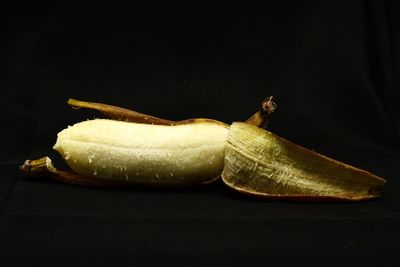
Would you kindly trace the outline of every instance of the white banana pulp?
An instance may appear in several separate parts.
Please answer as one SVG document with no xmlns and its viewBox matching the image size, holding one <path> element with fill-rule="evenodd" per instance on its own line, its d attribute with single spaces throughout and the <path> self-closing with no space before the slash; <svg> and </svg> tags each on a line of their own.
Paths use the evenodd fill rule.
<svg viewBox="0 0 400 267">
<path fill-rule="evenodd" d="M 88 176 L 112 179 L 126 179 L 136 183 L 155 184 L 186 184 L 207 181 L 220 175 L 224 166 L 224 154 L 229 128 L 221 124 L 206 122 L 193 123 L 173 126 L 142 124 L 104 119 L 96 119 L 78 123 L 65 129 L 59 133 L 54 149 L 58 151 L 75 173 Z"/>
</svg>

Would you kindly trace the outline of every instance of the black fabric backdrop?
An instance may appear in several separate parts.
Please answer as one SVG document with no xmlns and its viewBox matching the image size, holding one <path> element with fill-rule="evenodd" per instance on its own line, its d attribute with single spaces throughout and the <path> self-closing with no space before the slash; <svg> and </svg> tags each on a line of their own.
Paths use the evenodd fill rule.
<svg viewBox="0 0 400 267">
<path fill-rule="evenodd" d="M 1 103 L 2 143 L 0 187 L 0 262 L 11 261 L 14 265 L 57 262 L 62 265 L 77 264 L 158 264 L 217 265 L 289 263 L 358 264 L 396 265 L 400 248 L 400 178 L 396 169 L 400 162 L 399 66 L 400 62 L 400 9 L 397 1 L 294 1 L 265 2 L 265 7 L 233 6 L 225 7 L 190 6 L 178 8 L 144 7 L 88 7 L 48 6 L 37 3 L 7 6 L 1 10 Z M 26 159 L 50 155 L 58 166 L 66 166 L 52 148 L 58 131 L 78 121 L 101 116 L 94 112 L 73 110 L 65 104 L 69 97 L 118 105 L 164 118 L 181 119 L 196 117 L 211 117 L 228 123 L 245 119 L 259 108 L 260 102 L 268 95 L 274 95 L 278 106 L 270 125 L 271 131 L 294 142 L 321 153 L 372 172 L 387 179 L 382 199 L 360 203 L 295 203 L 254 199 L 236 194 L 220 183 L 204 188 L 174 189 L 126 189 L 86 188 L 68 185 L 45 179 L 27 180 L 18 173 L 17 167 Z"/>
</svg>

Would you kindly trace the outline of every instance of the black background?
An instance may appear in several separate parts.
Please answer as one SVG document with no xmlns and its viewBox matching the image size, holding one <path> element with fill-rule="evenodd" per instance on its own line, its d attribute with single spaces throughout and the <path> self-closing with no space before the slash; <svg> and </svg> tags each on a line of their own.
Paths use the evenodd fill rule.
<svg viewBox="0 0 400 267">
<path fill-rule="evenodd" d="M 0 247 L 1 261 L 11 261 L 15 264 L 49 263 L 68 264 L 186 264 L 190 265 L 221 264 L 321 263 L 325 265 L 370 264 L 396 265 L 400 248 L 400 178 L 396 170 L 400 162 L 400 94 L 399 85 L 400 33 L 399 4 L 395 1 L 281 1 L 264 3 L 265 7 L 245 5 L 209 6 L 198 3 L 178 8 L 153 6 L 147 7 L 97 6 L 51 6 L 35 3 L 6 6 L 1 11 L 1 103 L 2 143 L 0 189 Z M 18 173 L 17 166 L 26 159 L 50 155 L 58 166 L 66 166 L 52 149 L 58 131 L 75 122 L 101 116 L 91 111 L 74 111 L 65 104 L 69 97 L 118 105 L 156 116 L 177 120 L 195 117 L 209 117 L 229 123 L 244 120 L 259 108 L 260 102 L 268 95 L 274 95 L 278 106 L 270 125 L 270 130 L 283 137 L 321 153 L 372 172 L 387 179 L 382 199 L 360 203 L 295 203 L 254 199 L 233 193 L 220 182 L 205 188 L 173 189 L 104 189 L 72 186 L 45 179 L 27 180 Z"/>
</svg>

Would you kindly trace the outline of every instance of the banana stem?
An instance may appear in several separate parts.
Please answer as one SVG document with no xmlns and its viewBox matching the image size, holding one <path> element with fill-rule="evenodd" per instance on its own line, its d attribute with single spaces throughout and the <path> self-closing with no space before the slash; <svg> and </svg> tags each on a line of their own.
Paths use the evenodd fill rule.
<svg viewBox="0 0 400 267">
<path fill-rule="evenodd" d="M 273 96 L 269 96 L 271 97 L 268 97 L 263 101 L 261 105 L 261 109 L 250 117 L 250 118 L 245 121 L 248 125 L 249 124 L 256 126 L 260 128 L 266 129 L 271 117 L 272 117 L 272 113 L 276 110 L 277 106 L 277 105 L 273 100 Z"/>
</svg>

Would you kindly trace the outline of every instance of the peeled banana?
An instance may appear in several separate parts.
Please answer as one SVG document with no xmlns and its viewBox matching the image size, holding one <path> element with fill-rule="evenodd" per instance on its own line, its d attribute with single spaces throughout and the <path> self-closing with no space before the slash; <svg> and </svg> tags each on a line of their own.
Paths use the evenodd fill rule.
<svg viewBox="0 0 400 267">
<path fill-rule="evenodd" d="M 122 179 L 136 183 L 143 184 L 169 185 L 192 184 L 214 179 L 221 174 L 223 167 L 225 145 L 229 129 L 226 125 L 221 123 L 203 122 L 170 126 L 145 124 L 103 119 L 96 119 L 78 123 L 60 132 L 54 147 L 66 161 L 73 171 L 79 174 L 87 176 L 100 177 L 107 179 Z"/>
<path fill-rule="evenodd" d="M 46 175 L 67 183 L 82 185 L 116 185 L 139 184 L 149 186 L 179 186 L 209 183 L 222 176 L 222 181 L 229 187 L 237 191 L 255 196 L 291 200 L 318 200 L 360 201 L 379 197 L 382 185 L 387 181 L 380 177 L 321 155 L 292 143 L 277 136 L 265 129 L 270 117 L 276 106 L 271 97 L 262 102 L 262 108 L 244 123 L 237 122 L 230 125 L 214 120 L 201 118 L 178 121 L 170 121 L 114 106 L 70 99 L 68 103 L 74 108 L 88 108 L 98 110 L 111 119 L 98 119 L 81 122 L 62 130 L 58 135 L 54 149 L 60 153 L 73 171 L 58 171 L 48 157 L 36 160 L 27 160 L 19 169 L 28 176 L 41 176 Z"/>
</svg>

